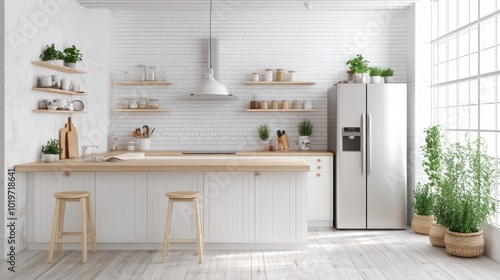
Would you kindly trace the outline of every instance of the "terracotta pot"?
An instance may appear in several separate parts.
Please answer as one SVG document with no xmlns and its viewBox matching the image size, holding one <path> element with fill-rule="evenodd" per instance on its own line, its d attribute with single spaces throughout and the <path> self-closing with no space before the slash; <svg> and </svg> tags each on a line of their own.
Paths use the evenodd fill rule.
<svg viewBox="0 0 500 280">
<path fill-rule="evenodd" d="M 474 233 L 463 233 L 453 232 L 446 229 L 446 234 L 444 239 L 446 248 L 449 254 L 456 256 L 463 257 L 478 257 L 484 253 L 484 241 L 483 232 L 481 231 Z"/>
<path fill-rule="evenodd" d="M 433 223 L 429 232 L 429 239 L 430 243 L 434 246 L 441 247 L 445 247 L 444 236 L 445 238 L 446 232 L 446 228 L 441 225 L 442 224 L 434 223 L 434 225 Z"/>
<path fill-rule="evenodd" d="M 411 223 L 411 226 L 414 232 L 419 234 L 428 235 L 429 235 L 429 231 L 433 223 L 435 223 L 433 215 L 429 216 L 422 216 L 415 213 Z"/>
</svg>

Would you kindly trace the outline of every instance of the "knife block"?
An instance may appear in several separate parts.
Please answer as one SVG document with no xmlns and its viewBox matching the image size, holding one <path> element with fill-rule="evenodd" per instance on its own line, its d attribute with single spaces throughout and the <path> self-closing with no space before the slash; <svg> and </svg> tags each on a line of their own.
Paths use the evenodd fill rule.
<svg viewBox="0 0 500 280">
<path fill-rule="evenodd" d="M 281 151 L 287 152 L 289 149 L 289 143 L 287 135 L 285 134 L 278 138 L 278 150 Z"/>
</svg>

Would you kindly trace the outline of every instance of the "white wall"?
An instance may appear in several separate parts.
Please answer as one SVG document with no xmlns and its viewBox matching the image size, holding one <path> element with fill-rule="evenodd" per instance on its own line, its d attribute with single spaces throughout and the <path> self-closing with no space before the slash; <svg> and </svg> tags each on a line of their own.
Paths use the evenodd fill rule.
<svg viewBox="0 0 500 280">
<path fill-rule="evenodd" d="M 5 30 L 5 3 L 3 0 L 0 4 L 0 30 L 2 30 L 2 34 L 0 36 L 0 69 L 5 69 L 5 55 L 4 57 L 5 49 L 5 38 L 3 30 Z M 5 112 L 4 108 L 5 94 L 5 71 L 0 72 L 0 131 L 4 131 L 5 123 Z M 5 181 L 5 148 L 4 137 L 0 137 L 0 184 L 3 190 L 5 189 L 4 183 Z M 5 218 L 6 208 L 4 204 L 5 198 L 5 191 L 0 191 L 0 235 L 0 239 L 3 245 L 3 238 L 5 235 L 5 224 L 4 226 Z M 5 256 L 5 246 L 0 246 L 0 255 Z M 4 257 L 0 257 L 0 259 L 4 258 Z"/>
<path fill-rule="evenodd" d="M 60 49 L 74 44 L 83 52 L 83 62 L 80 67 L 88 71 L 87 75 L 73 75 L 60 73 L 60 75 L 80 82 L 89 95 L 81 98 L 85 104 L 88 115 L 74 115 L 73 119 L 79 133 L 80 145 L 93 143 L 99 145 L 102 151 L 106 151 L 106 142 L 109 125 L 109 103 L 112 30 L 112 13 L 107 10 L 87 10 L 72 0 L 42 1 L 31 0 L 29 1 L 6 1 L 5 36 L 5 125 L 4 132 L 6 152 L 5 157 L 5 168 L 12 168 L 17 164 L 31 162 L 39 160 L 40 148 L 49 138 L 58 138 L 58 131 L 67 121 L 66 115 L 32 113 L 32 109 L 36 109 L 38 100 L 59 98 L 80 99 L 68 96 L 38 92 L 30 90 L 36 83 L 36 76 L 53 74 L 57 72 L 32 65 L 31 61 L 39 60 L 38 57 L 45 45 L 53 43 Z M 22 250 L 26 245 L 26 185 L 17 185 L 17 249 Z"/>
<path fill-rule="evenodd" d="M 134 74 L 136 64 L 157 65 L 174 85 L 166 87 L 140 87 L 114 86 L 111 108 L 120 107 L 120 98 L 125 96 L 159 98 L 162 107 L 173 111 L 165 114 L 113 114 L 113 130 L 119 134 L 122 148 L 131 138 L 132 130 L 145 124 L 156 127 L 152 148 L 175 150 L 212 148 L 223 149 L 262 149 L 262 145 L 258 139 L 257 128 L 260 124 L 268 123 L 273 131 L 285 129 L 293 141 L 298 138 L 297 123 L 304 118 L 311 119 L 314 126 L 312 138 L 313 149 L 326 149 L 326 92 L 338 79 L 345 79 L 345 74 L 348 69 L 344 62 L 361 52 L 374 65 L 394 68 L 397 82 L 406 82 L 406 10 L 323 10 L 315 9 L 308 11 L 302 7 L 295 9 L 230 9 L 226 6 L 222 8 L 215 7 L 212 28 L 214 37 L 220 39 L 220 81 L 237 97 L 236 101 L 201 101 L 185 100 L 196 87 L 204 76 L 207 58 L 205 41 L 208 37 L 208 10 L 134 11 L 118 11 L 114 13 L 114 24 L 113 73 L 118 77 L 124 70 Z M 254 95 L 263 100 L 313 100 L 317 111 L 313 113 L 244 113 Z M 251 73 L 257 71 L 263 74 L 265 68 L 297 70 L 297 80 L 313 80 L 318 83 L 313 86 L 247 86 L 242 83 L 251 79 Z"/>
</svg>

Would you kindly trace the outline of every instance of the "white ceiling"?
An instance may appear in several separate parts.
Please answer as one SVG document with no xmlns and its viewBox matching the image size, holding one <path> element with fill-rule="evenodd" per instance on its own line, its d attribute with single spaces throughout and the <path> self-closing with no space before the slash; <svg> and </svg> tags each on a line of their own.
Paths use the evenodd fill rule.
<svg viewBox="0 0 500 280">
<path fill-rule="evenodd" d="M 208 8 L 210 0 L 76 0 L 82 5 L 89 8 L 124 9 L 155 9 L 162 8 L 166 9 L 173 8 Z M 374 0 L 307 0 L 312 5 L 312 9 L 341 8 L 371 9 L 376 8 L 402 8 L 407 7 L 420 0 L 394 0 L 390 1 Z M 226 6 L 229 8 L 297 8 L 305 9 L 303 4 L 305 0 L 213 0 L 213 5 L 222 8 Z"/>
</svg>

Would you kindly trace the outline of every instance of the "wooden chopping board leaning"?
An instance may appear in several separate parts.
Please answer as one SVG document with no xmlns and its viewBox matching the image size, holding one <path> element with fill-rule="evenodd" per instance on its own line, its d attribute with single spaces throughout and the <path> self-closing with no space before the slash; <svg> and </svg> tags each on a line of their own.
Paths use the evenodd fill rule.
<svg viewBox="0 0 500 280">
<path fill-rule="evenodd" d="M 64 127 L 60 129 L 59 133 L 59 137 L 60 147 L 62 151 L 60 155 L 60 159 L 66 159 L 68 158 L 68 154 L 67 141 L 66 135 L 69 130 L 68 123 L 66 123 Z M 71 129 L 76 131 L 76 130 L 73 124 L 72 123 Z"/>
<path fill-rule="evenodd" d="M 68 131 L 66 134 L 67 148 L 68 154 L 67 154 L 69 159 L 75 158 L 79 156 L 78 145 L 78 134 L 76 129 L 77 128 L 72 125 L 72 121 L 71 117 L 68 117 Z"/>
</svg>

